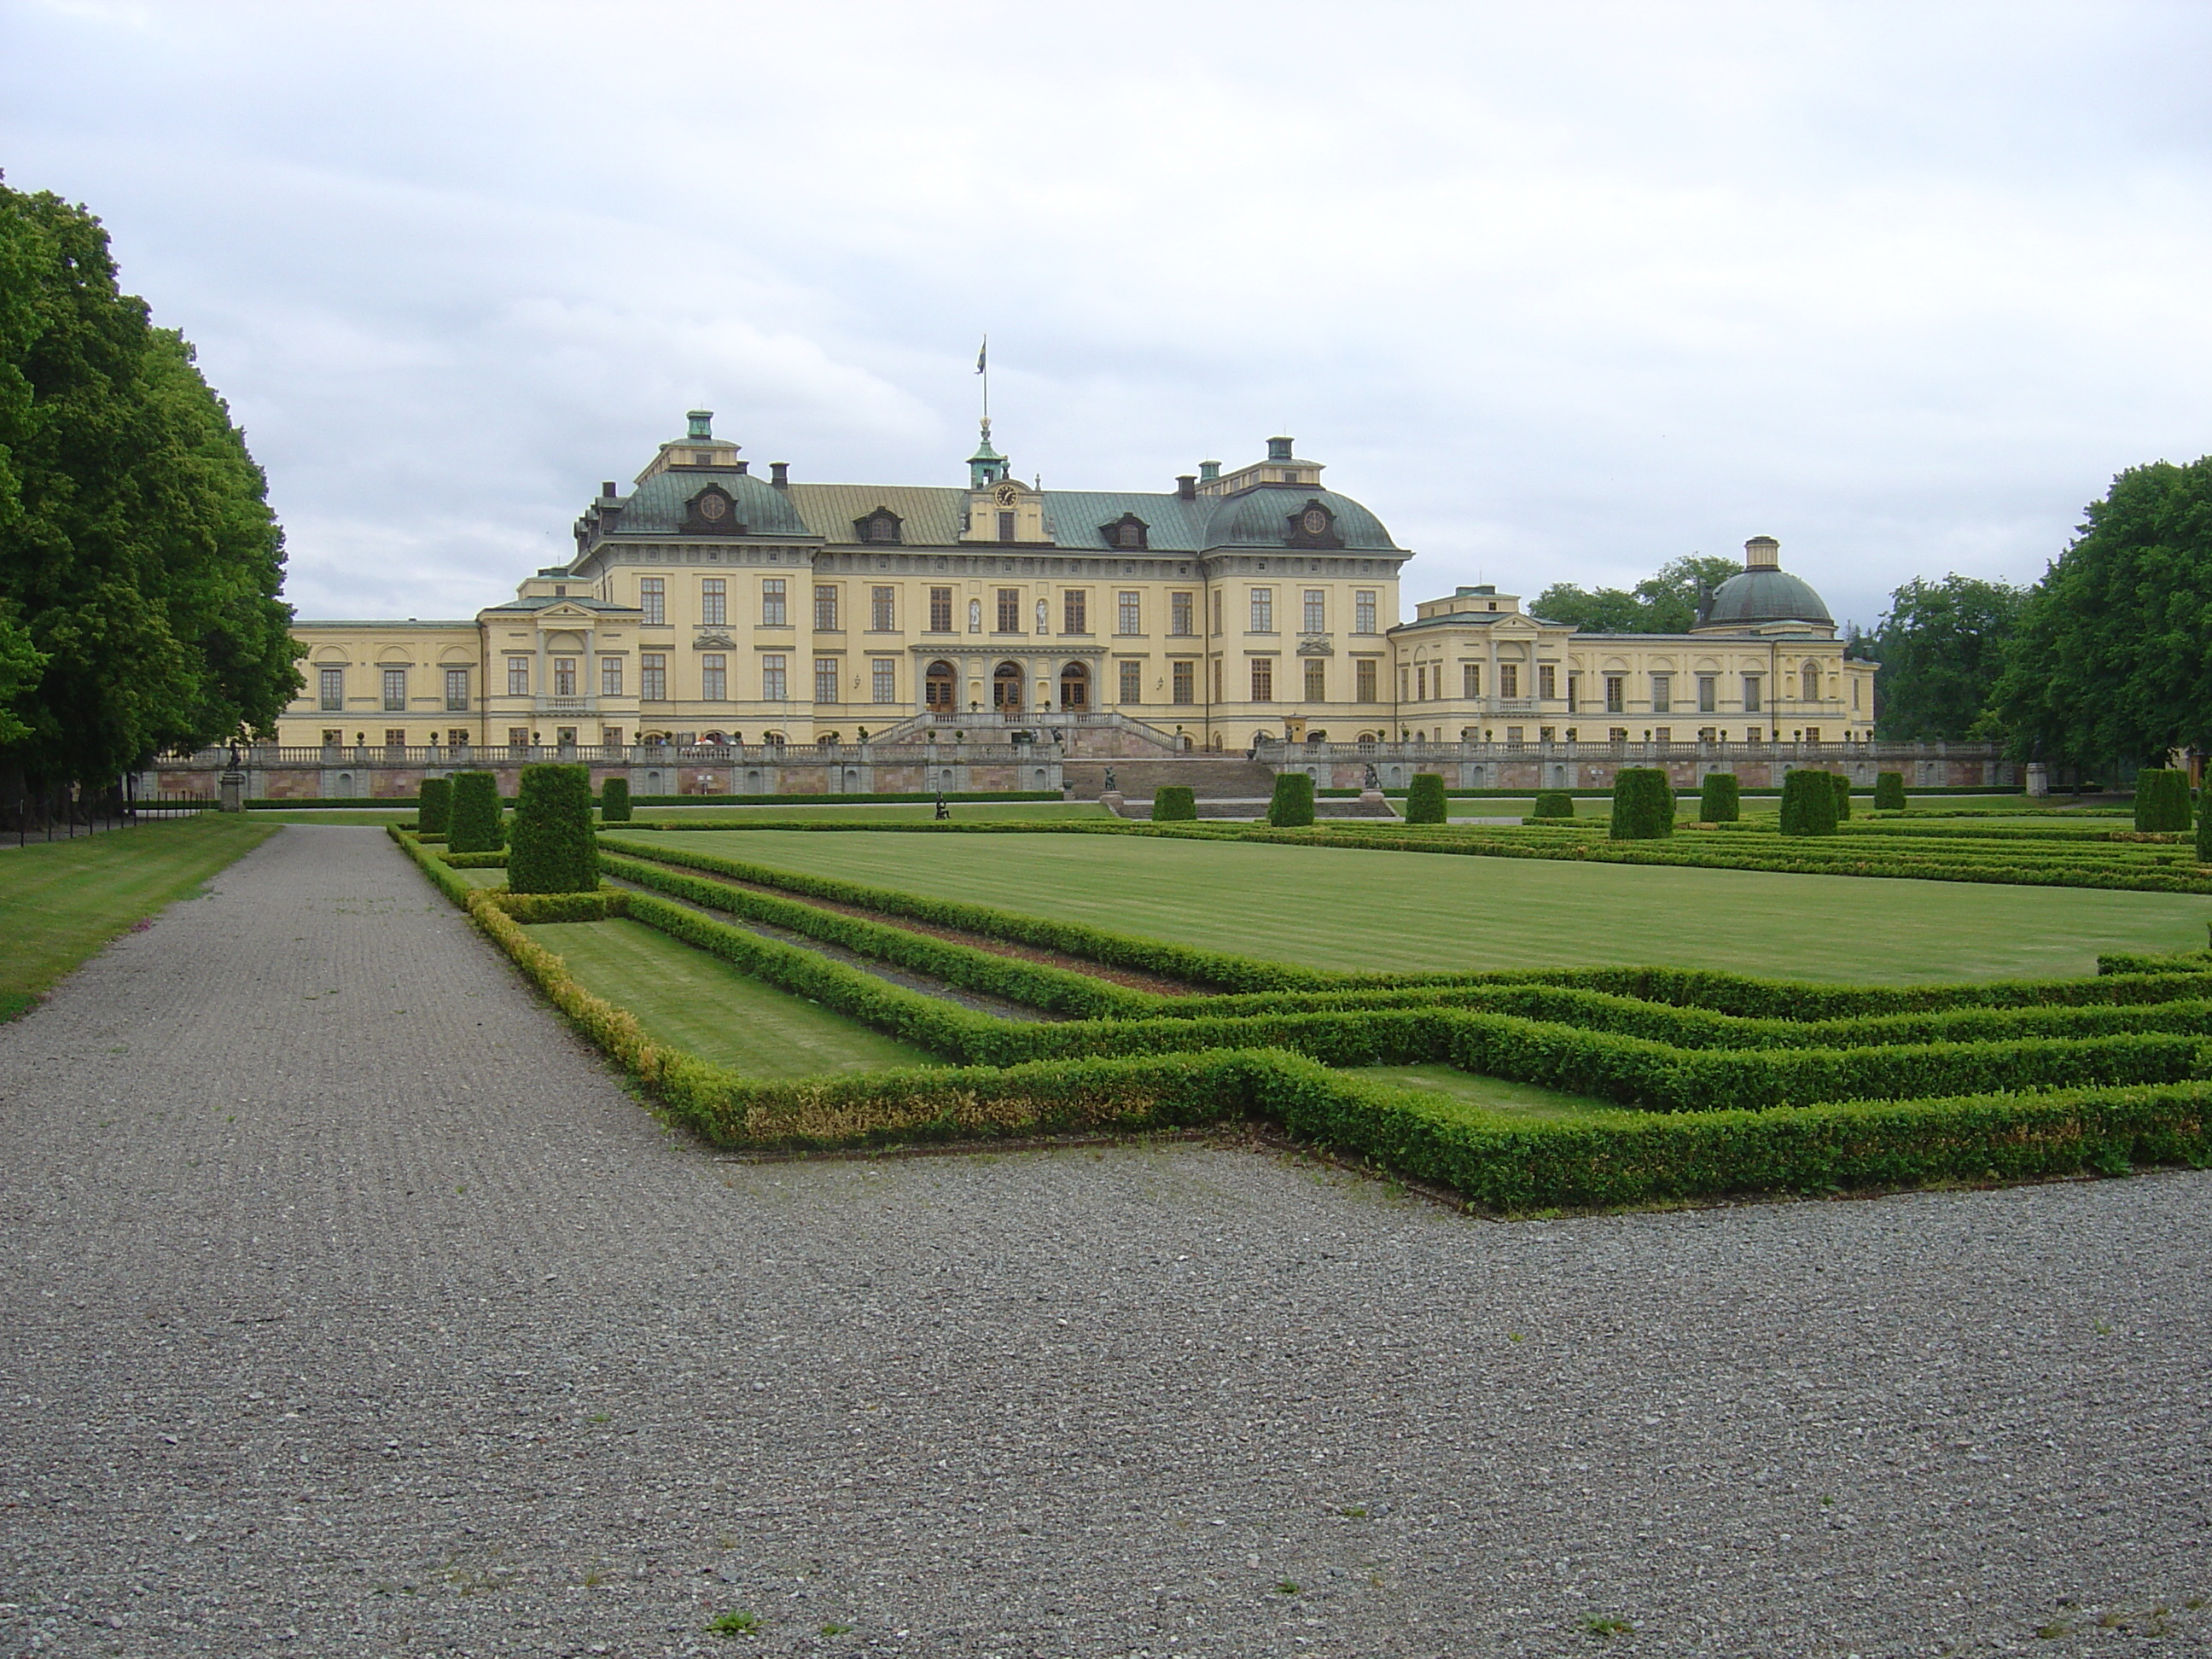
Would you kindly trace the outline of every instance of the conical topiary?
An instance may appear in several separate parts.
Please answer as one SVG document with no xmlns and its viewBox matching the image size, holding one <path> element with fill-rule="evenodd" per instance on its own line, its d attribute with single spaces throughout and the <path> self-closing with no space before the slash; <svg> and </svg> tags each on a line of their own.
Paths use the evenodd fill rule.
<svg viewBox="0 0 2212 1659">
<path fill-rule="evenodd" d="M 1404 814 L 1404 822 L 1409 824 L 1443 824 L 1448 823 L 1447 805 L 1444 781 L 1440 775 L 1416 774 L 1411 778 Z"/>
<path fill-rule="evenodd" d="M 1832 775 L 1819 770 L 1800 769 L 1790 772 L 1784 778 L 1780 806 L 1780 833 L 1784 836 L 1830 836 L 1836 833 L 1836 791 L 1829 780 Z"/>
<path fill-rule="evenodd" d="M 1273 827 L 1307 827 L 1315 823 L 1313 779 L 1304 773 L 1292 771 L 1277 775 L 1266 821 Z"/>
</svg>

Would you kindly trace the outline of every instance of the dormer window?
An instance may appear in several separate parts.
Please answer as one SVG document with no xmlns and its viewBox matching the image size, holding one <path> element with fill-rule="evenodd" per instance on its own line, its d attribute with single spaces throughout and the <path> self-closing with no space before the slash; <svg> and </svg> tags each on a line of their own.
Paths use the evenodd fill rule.
<svg viewBox="0 0 2212 1659">
<path fill-rule="evenodd" d="M 873 512 L 854 521 L 855 538 L 864 544 L 899 544 L 902 543 L 902 520 L 886 507 L 878 506 Z"/>
<path fill-rule="evenodd" d="M 711 484 L 689 500 L 684 532 L 693 534 L 740 535 L 746 533 L 746 526 L 737 518 L 735 500 L 718 484 Z"/>
<path fill-rule="evenodd" d="M 1303 548 L 1339 549 L 1344 545 L 1341 536 L 1335 530 L 1334 511 L 1317 499 L 1310 499 L 1299 510 L 1286 516 L 1288 531 L 1286 545 Z"/>
<path fill-rule="evenodd" d="M 1149 526 L 1133 514 L 1125 514 L 1120 520 L 1100 526 L 1100 532 L 1107 546 L 1119 550 L 1144 550 L 1149 547 Z"/>
</svg>

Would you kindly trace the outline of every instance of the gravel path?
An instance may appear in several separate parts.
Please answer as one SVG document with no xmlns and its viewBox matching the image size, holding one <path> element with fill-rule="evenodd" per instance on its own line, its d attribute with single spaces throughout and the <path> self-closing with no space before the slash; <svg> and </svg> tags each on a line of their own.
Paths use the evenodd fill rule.
<svg viewBox="0 0 2212 1659">
<path fill-rule="evenodd" d="M 664 1133 L 374 830 L 291 827 L 0 1032 L 5 1347 L 0 1360 L 0 1651 L 7 1654 L 1272 1656 L 2073 1654 L 2129 1649 L 2162 1624 L 2168 1653 L 2212 1650 L 2210 1596 L 2212 1175 L 1511 1225 L 1480 1223 L 1291 1160 L 1197 1146 L 760 1166 L 726 1163 Z M 710 1616 L 754 1613 L 755 1636 L 708 1635 Z"/>
</svg>

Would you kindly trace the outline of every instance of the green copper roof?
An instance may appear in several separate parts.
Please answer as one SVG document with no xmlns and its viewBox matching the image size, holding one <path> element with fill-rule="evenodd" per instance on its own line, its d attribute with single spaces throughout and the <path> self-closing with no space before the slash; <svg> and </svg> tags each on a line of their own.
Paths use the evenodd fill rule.
<svg viewBox="0 0 2212 1659">
<path fill-rule="evenodd" d="M 1715 592 L 1706 611 L 1693 625 L 1698 629 L 1738 628 L 1784 621 L 1798 621 L 1833 626 L 1833 620 L 1819 594 L 1800 578 L 1778 568 L 1747 569 L 1729 579 Z"/>
<path fill-rule="evenodd" d="M 728 468 L 682 467 L 665 470 L 647 479 L 622 502 L 623 511 L 615 532 L 623 535 L 665 535 L 678 532 L 687 520 L 689 502 L 710 483 L 718 484 L 733 498 L 735 519 L 753 536 L 805 536 L 808 529 L 783 492 L 761 478 Z"/>
</svg>

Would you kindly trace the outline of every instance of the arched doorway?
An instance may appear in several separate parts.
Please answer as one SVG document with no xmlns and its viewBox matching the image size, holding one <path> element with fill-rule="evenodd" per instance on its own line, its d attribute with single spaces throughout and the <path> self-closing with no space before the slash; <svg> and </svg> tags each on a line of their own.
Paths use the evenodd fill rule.
<svg viewBox="0 0 2212 1659">
<path fill-rule="evenodd" d="M 1063 666 L 1060 678 L 1060 703 L 1063 711 L 1082 711 L 1090 708 L 1090 677 L 1087 666 L 1080 662 L 1071 662 Z"/>
<path fill-rule="evenodd" d="M 926 711 L 950 715 L 954 711 L 957 677 L 953 665 L 940 659 L 931 663 L 926 670 L 924 685 Z"/>
<path fill-rule="evenodd" d="M 1010 661 L 1003 661 L 994 670 L 992 689 L 994 708 L 1006 712 L 1017 712 L 1024 708 L 1024 673 L 1018 665 Z"/>
</svg>

